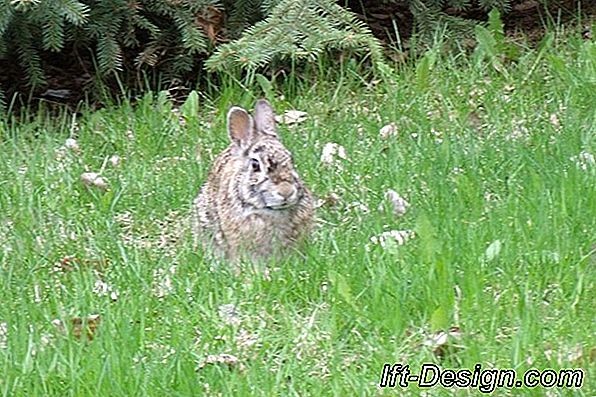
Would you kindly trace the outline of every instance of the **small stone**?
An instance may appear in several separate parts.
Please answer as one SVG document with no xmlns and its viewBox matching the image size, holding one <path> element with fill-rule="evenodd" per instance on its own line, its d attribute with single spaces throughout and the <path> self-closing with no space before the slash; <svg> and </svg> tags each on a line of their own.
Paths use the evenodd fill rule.
<svg viewBox="0 0 596 397">
<path fill-rule="evenodd" d="M 116 168 L 120 165 L 121 159 L 119 155 L 115 154 L 109 158 L 109 160 L 110 164 L 115 168 Z"/>
<path fill-rule="evenodd" d="M 379 134 L 381 139 L 387 139 L 392 136 L 397 136 L 398 134 L 398 129 L 396 123 L 392 122 L 392 123 L 386 125 L 380 129 Z"/>
<path fill-rule="evenodd" d="M 75 139 L 71 138 L 67 138 L 69 139 L 66 139 L 64 146 L 68 149 L 77 154 L 79 154 L 81 150 L 80 147 Z"/>
<path fill-rule="evenodd" d="M 390 189 L 385 194 L 385 199 L 389 204 L 392 211 L 394 215 L 398 217 L 403 216 L 406 212 L 410 205 L 408 202 L 395 191 Z M 381 212 L 384 208 L 384 203 L 380 204 L 379 209 Z"/>
<path fill-rule="evenodd" d="M 324 146 L 321 157 L 321 162 L 328 165 L 336 164 L 339 162 L 338 158 L 343 160 L 347 159 L 346 151 L 344 147 L 338 144 L 333 142 L 329 142 Z"/>
<path fill-rule="evenodd" d="M 287 110 L 283 115 L 279 115 L 275 117 L 276 122 L 283 124 L 289 125 L 301 123 L 306 120 L 308 115 L 305 111 L 291 110 Z"/>
<path fill-rule="evenodd" d="M 107 180 L 97 173 L 91 172 L 87 172 L 80 175 L 82 176 L 80 178 L 83 184 L 88 187 L 94 187 L 104 191 L 108 189 L 108 184 Z"/>
</svg>

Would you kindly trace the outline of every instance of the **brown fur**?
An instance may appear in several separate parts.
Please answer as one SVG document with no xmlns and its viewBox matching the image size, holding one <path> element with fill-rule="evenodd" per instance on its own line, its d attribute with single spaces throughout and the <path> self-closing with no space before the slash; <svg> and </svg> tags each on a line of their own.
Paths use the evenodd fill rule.
<svg viewBox="0 0 596 397">
<path fill-rule="evenodd" d="M 260 260 L 279 256 L 293 250 L 296 246 L 311 230 L 313 221 L 313 198 L 295 171 L 290 153 L 277 138 L 273 110 L 265 100 L 257 101 L 254 120 L 244 109 L 233 107 L 228 114 L 228 130 L 232 144 L 217 157 L 205 183 L 193 203 L 193 233 L 197 242 L 202 242 L 204 248 L 213 248 L 215 252 L 231 260 L 243 259 Z"/>
</svg>

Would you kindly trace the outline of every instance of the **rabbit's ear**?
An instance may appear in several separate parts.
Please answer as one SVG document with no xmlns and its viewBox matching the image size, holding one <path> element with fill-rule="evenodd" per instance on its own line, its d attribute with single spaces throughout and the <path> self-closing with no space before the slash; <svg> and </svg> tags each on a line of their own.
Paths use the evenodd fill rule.
<svg viewBox="0 0 596 397">
<path fill-rule="evenodd" d="M 228 132 L 231 140 L 238 146 L 245 147 L 252 141 L 253 135 L 253 124 L 251 116 L 243 108 L 233 106 L 229 111 L 227 116 Z"/>
<path fill-rule="evenodd" d="M 258 133 L 261 133 L 276 137 L 277 137 L 277 132 L 275 120 L 275 115 L 273 110 L 270 104 L 265 99 L 261 99 L 256 102 L 255 111 L 255 128 Z"/>
</svg>

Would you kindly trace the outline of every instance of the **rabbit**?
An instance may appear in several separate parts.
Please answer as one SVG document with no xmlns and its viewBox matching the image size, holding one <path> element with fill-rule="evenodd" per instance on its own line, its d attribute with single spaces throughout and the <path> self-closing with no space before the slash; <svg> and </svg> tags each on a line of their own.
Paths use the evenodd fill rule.
<svg viewBox="0 0 596 397">
<path fill-rule="evenodd" d="M 204 249 L 211 249 L 216 255 L 234 261 L 245 259 L 256 261 L 278 258 L 297 248 L 310 232 L 313 224 L 314 202 L 312 194 L 304 184 L 294 167 L 292 155 L 279 139 L 276 126 L 274 110 L 266 100 L 262 99 L 256 102 L 254 118 L 243 108 L 232 106 L 227 115 L 227 127 L 231 144 L 216 159 L 203 186 L 193 203 L 192 216 L 192 230 L 196 247 L 201 243 Z"/>
</svg>

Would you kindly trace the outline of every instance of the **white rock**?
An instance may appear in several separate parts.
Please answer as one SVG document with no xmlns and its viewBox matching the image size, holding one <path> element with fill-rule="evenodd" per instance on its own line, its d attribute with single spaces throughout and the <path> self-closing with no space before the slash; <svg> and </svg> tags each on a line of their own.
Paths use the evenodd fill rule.
<svg viewBox="0 0 596 397">
<path fill-rule="evenodd" d="M 6 349 L 8 345 L 8 325 L 6 322 L 2 322 L 1 324 L 0 322 L 0 349 Z"/>
<path fill-rule="evenodd" d="M 549 120 L 552 126 L 556 129 L 560 129 L 561 125 L 559 120 L 557 114 L 553 113 L 549 116 Z"/>
<path fill-rule="evenodd" d="M 379 134 L 382 140 L 383 139 L 387 139 L 392 136 L 397 136 L 398 134 L 398 129 L 396 123 L 392 122 L 392 123 L 386 125 L 380 129 Z"/>
<path fill-rule="evenodd" d="M 344 147 L 338 144 L 333 142 L 328 142 L 330 143 L 326 143 L 323 149 L 321 157 L 321 162 L 328 165 L 337 164 L 339 163 L 339 159 L 346 160 L 347 158 L 346 152 Z"/>
<path fill-rule="evenodd" d="M 109 158 L 109 160 L 110 164 L 115 168 L 116 168 L 120 165 L 121 159 L 119 155 L 115 154 Z"/>
<path fill-rule="evenodd" d="M 595 166 L 596 166 L 596 159 L 594 155 L 586 151 L 582 151 L 577 156 L 573 156 L 569 159 L 574 162 L 578 168 L 582 169 L 582 170 L 586 171 Z"/>
<path fill-rule="evenodd" d="M 234 325 L 239 325 L 241 321 L 239 311 L 236 305 L 232 304 L 223 304 L 218 307 L 218 313 L 223 322 L 227 324 Z"/>
<path fill-rule="evenodd" d="M 404 215 L 407 211 L 410 205 L 408 202 L 395 191 L 390 189 L 386 192 L 384 196 L 386 201 L 388 201 L 391 209 L 395 216 L 399 217 Z M 384 209 L 384 203 L 380 203 L 382 204 L 378 207 L 380 211 Z"/>
<path fill-rule="evenodd" d="M 75 153 L 80 153 L 80 147 L 77 141 L 73 138 L 70 138 L 66 139 L 64 146 Z"/>
<path fill-rule="evenodd" d="M 87 172 L 80 175 L 82 176 L 80 178 L 83 184 L 88 187 L 95 187 L 101 190 L 107 190 L 108 186 L 107 180 L 97 173 L 91 172 Z"/>
<path fill-rule="evenodd" d="M 408 240 L 412 239 L 415 235 L 413 231 L 409 230 L 392 230 L 384 232 L 377 236 L 374 236 L 370 238 L 371 243 L 380 245 L 382 248 L 386 248 L 390 244 L 395 244 L 399 246 L 404 245 Z"/>
<path fill-rule="evenodd" d="M 282 115 L 278 115 L 274 117 L 277 123 L 289 125 L 301 123 L 306 120 L 308 115 L 305 111 L 292 110 L 288 110 Z"/>
</svg>

